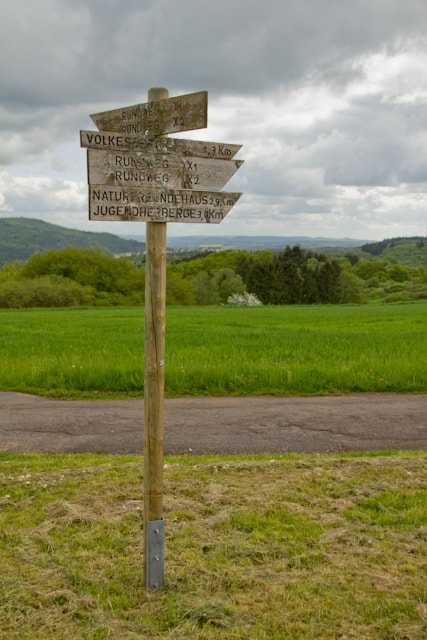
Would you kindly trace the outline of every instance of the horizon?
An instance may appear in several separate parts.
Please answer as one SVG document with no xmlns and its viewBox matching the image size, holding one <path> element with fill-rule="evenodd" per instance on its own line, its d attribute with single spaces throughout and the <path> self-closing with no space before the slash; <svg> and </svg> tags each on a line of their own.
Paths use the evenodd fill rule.
<svg viewBox="0 0 427 640">
<path fill-rule="evenodd" d="M 329 236 L 313 236 L 298 234 L 279 235 L 275 234 L 249 234 L 239 233 L 218 235 L 210 233 L 203 233 L 179 235 L 175 236 L 168 233 L 168 238 L 188 240 L 192 238 L 214 238 L 219 240 L 222 238 L 249 238 L 270 239 L 274 238 L 293 239 L 298 239 L 334 241 L 344 241 L 359 242 L 362 244 L 379 242 L 387 240 L 391 240 L 397 237 L 407 239 L 414 237 L 419 237 L 427 239 L 427 235 L 407 236 L 403 235 L 401 236 L 385 237 L 378 240 L 372 240 L 365 238 L 355 238 L 343 236 L 339 237 Z M 116 233 L 109 231 L 82 229 L 74 227 L 69 227 L 64 224 L 59 224 L 38 218 L 22 216 L 2 216 L 0 220 L 22 220 L 39 222 L 56 226 L 68 230 L 99 234 L 106 233 L 117 236 L 119 238 L 141 242 L 145 242 L 145 234 L 135 234 L 131 236 L 121 233 Z"/>
</svg>

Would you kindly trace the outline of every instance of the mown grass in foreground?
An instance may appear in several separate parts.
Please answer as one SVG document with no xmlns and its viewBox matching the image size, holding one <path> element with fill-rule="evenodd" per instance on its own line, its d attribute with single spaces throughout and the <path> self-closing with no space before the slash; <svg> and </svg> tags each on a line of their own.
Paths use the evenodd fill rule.
<svg viewBox="0 0 427 640">
<path fill-rule="evenodd" d="M 146 595 L 142 583 L 142 462 L 136 457 L 94 456 L 0 455 L 0 546 L 0 636 L 9 640 L 128 639 L 229 640 L 327 640 L 423 640 L 427 632 L 427 529 L 427 453 L 389 453 L 385 455 L 297 455 L 234 457 L 169 457 L 166 468 L 167 586 L 161 593 Z"/>
<path fill-rule="evenodd" d="M 407 392 L 427 390 L 427 303 L 394 305 L 275 307 L 251 308 L 202 307 L 169 307 L 168 312 L 167 347 L 167 393 L 171 395 L 309 394 L 358 391 L 384 391 Z M 141 395 L 143 391 L 143 309 L 139 308 L 0 311 L 0 389 L 25 391 L 68 397 L 83 397 Z"/>
</svg>

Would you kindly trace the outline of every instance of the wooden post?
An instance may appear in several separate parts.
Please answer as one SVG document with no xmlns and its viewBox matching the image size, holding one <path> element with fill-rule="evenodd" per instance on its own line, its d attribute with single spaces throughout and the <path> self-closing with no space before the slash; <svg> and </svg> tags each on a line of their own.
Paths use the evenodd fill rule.
<svg viewBox="0 0 427 640">
<path fill-rule="evenodd" d="M 145 294 L 145 330 L 144 411 L 144 537 L 145 541 L 144 570 L 145 589 L 152 590 L 160 588 L 164 581 L 164 541 L 163 496 L 164 415 L 165 345 L 166 277 L 166 222 L 147 222 L 146 227 Z M 152 102 L 168 98 L 168 90 L 163 88 L 151 88 L 148 93 L 148 101 Z"/>
</svg>

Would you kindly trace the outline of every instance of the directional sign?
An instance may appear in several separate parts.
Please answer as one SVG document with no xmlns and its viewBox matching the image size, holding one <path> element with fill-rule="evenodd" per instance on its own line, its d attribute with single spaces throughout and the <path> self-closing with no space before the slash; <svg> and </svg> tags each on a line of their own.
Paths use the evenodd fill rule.
<svg viewBox="0 0 427 640">
<path fill-rule="evenodd" d="M 207 223 L 220 223 L 230 211 L 240 197 L 241 193 L 235 193 L 200 191 L 155 188 L 125 187 L 110 187 L 102 184 L 89 186 L 89 220 L 152 222 Z"/>
<path fill-rule="evenodd" d="M 91 115 L 99 131 L 80 131 L 81 146 L 87 148 L 89 195 L 89 219 L 95 221 L 119 221 L 146 222 L 145 290 L 144 387 L 144 582 L 146 590 L 155 590 L 163 587 L 165 530 L 163 503 L 163 470 L 166 292 L 166 222 L 219 224 L 241 197 L 240 193 L 227 193 L 220 190 L 244 162 L 233 159 L 241 145 L 167 138 L 165 134 L 207 127 L 207 91 L 169 98 L 167 89 L 158 87 L 148 90 L 149 102 Z"/>
<path fill-rule="evenodd" d="M 197 141 L 174 138 L 158 137 L 153 138 L 149 136 L 142 135 L 135 135 L 119 134 L 115 132 L 101 131 L 80 131 L 80 137 L 81 147 L 93 149 L 128 151 L 136 150 L 160 153 L 178 153 L 184 156 L 192 156 L 223 159 L 232 159 L 243 146 L 238 144 L 221 143 L 205 141 Z"/>
<path fill-rule="evenodd" d="M 89 149 L 88 154 L 88 183 L 116 186 L 131 186 L 152 187 L 156 186 L 166 188 L 203 190 L 210 189 L 221 190 L 243 163 L 243 160 L 227 160 L 178 156 L 177 154 L 170 155 L 139 152 L 132 153 L 119 151 L 113 152 Z"/>
<path fill-rule="evenodd" d="M 152 135 L 156 135 L 205 128 L 207 124 L 207 91 L 196 92 L 154 102 L 138 104 L 91 115 L 92 119 L 99 130 L 107 131 L 120 132 L 130 135 L 144 134 L 148 132 Z"/>
<path fill-rule="evenodd" d="M 90 220 L 164 222 L 220 223 L 239 199 L 240 193 L 224 193 L 220 191 L 240 167 L 243 161 L 233 159 L 241 145 L 169 138 L 164 134 L 207 127 L 207 91 L 168 98 L 164 89 L 153 89 L 150 102 L 91 115 L 99 131 L 80 131 L 81 146 L 88 149 L 89 214 Z"/>
</svg>

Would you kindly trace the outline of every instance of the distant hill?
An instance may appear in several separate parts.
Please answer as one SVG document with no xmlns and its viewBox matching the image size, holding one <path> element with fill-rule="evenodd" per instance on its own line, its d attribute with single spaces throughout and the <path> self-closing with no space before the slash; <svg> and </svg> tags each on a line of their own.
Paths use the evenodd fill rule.
<svg viewBox="0 0 427 640">
<path fill-rule="evenodd" d="M 22 218 L 2 218 L 0 222 L 0 265 L 15 260 L 25 260 L 35 253 L 46 250 L 63 248 L 67 246 L 84 247 L 99 247 L 115 255 L 122 254 L 143 252 L 145 245 L 137 240 L 130 240 L 107 233 L 85 232 L 48 223 L 36 219 Z"/>
<path fill-rule="evenodd" d="M 192 250 L 202 249 L 210 247 L 229 249 L 258 250 L 263 249 L 280 250 L 288 246 L 298 245 L 304 248 L 318 249 L 321 248 L 351 248 L 358 247 L 367 241 L 343 238 L 331 238 L 296 236 L 223 236 L 201 235 L 193 235 L 195 236 L 168 237 L 168 247 L 173 249 Z M 136 239 L 142 240 L 142 236 L 135 236 Z"/>
<path fill-rule="evenodd" d="M 427 267 L 427 237 L 417 236 L 412 237 L 399 237 L 388 239 L 378 242 L 365 244 L 360 247 L 363 252 L 379 258 L 400 263 L 410 266 L 423 266 Z"/>
</svg>

